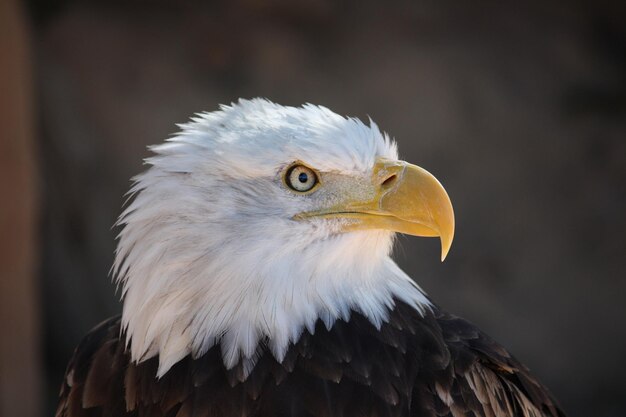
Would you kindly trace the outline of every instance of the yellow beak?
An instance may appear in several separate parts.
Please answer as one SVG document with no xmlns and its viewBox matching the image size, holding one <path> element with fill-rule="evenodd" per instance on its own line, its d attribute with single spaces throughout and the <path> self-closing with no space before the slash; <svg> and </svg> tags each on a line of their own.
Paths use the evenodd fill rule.
<svg viewBox="0 0 626 417">
<path fill-rule="evenodd" d="M 342 228 L 345 232 L 360 230 L 383 229 L 411 235 L 429 237 L 441 237 L 441 258 L 443 262 L 449 251 L 453 240 L 455 225 L 454 214 L 451 202 L 444 188 L 434 176 L 420 167 L 401 161 L 393 161 L 380 158 L 376 163 L 372 174 L 370 190 L 354 190 L 351 197 L 337 205 L 322 211 L 304 213 L 295 217 L 299 219 L 315 217 L 342 219 L 346 220 Z M 374 196 L 366 199 L 357 197 L 363 195 Z"/>
</svg>

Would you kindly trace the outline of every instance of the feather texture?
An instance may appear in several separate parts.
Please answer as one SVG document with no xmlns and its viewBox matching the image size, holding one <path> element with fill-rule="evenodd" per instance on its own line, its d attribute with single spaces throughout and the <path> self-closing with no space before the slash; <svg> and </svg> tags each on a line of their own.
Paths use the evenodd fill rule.
<svg viewBox="0 0 626 417">
<path fill-rule="evenodd" d="M 396 300 L 387 321 L 378 329 L 360 313 L 352 311 L 348 321 L 337 320 L 329 331 L 321 319 L 315 324 L 314 335 L 305 330 L 297 342 L 289 347 L 282 362 L 269 353 L 267 347 L 261 348 L 257 362 L 247 377 L 242 378 L 241 362 L 231 370 L 225 367 L 218 348 L 214 347 L 198 358 L 185 357 L 161 377 L 157 377 L 158 361 L 156 357 L 138 364 L 132 361 L 120 332 L 120 317 L 113 318 L 97 327 L 82 341 L 69 364 L 56 417 L 108 416 L 251 417 L 359 417 L 458 416 L 493 417 L 560 417 L 564 415 L 546 389 L 511 355 L 474 326 L 466 321 L 434 309 L 423 315 L 405 303 Z"/>
</svg>

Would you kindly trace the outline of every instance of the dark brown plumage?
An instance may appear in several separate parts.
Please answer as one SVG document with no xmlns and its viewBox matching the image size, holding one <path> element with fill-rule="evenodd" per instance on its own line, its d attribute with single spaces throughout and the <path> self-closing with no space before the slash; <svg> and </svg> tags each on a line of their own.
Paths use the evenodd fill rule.
<svg viewBox="0 0 626 417">
<path fill-rule="evenodd" d="M 69 364 L 60 395 L 57 417 L 106 416 L 232 417 L 307 417 L 494 416 L 564 416 L 547 390 L 532 377 L 527 369 L 502 348 L 469 322 L 434 309 L 423 317 L 409 306 L 398 301 L 387 322 L 378 330 L 363 316 L 353 312 L 348 322 L 339 321 L 328 331 L 320 320 L 313 335 L 305 331 L 298 343 L 291 346 L 283 362 L 279 364 L 265 348 L 259 347 L 259 361 L 246 379 L 241 366 L 226 371 L 217 346 L 198 359 L 184 358 L 160 379 L 156 378 L 158 358 L 152 358 L 139 364 L 132 363 L 125 347 L 125 337 L 121 336 L 119 316 L 103 322 L 84 338 Z"/>
</svg>

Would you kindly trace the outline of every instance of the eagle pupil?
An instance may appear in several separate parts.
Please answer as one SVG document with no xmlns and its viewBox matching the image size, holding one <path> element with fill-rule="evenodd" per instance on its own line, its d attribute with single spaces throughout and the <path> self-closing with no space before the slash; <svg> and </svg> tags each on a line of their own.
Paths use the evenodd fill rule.
<svg viewBox="0 0 626 417">
<path fill-rule="evenodd" d="M 302 183 L 306 183 L 308 180 L 308 175 L 305 173 L 300 173 L 298 177 L 298 180 Z"/>
</svg>

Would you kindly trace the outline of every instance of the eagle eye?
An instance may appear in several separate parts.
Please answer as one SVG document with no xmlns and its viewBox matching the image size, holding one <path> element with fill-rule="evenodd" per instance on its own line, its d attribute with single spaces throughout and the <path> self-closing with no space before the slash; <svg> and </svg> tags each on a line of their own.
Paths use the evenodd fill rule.
<svg viewBox="0 0 626 417">
<path fill-rule="evenodd" d="M 318 183 L 318 176 L 312 169 L 300 164 L 295 164 L 286 171 L 285 178 L 285 182 L 292 190 L 303 193 L 312 190 Z"/>
</svg>

